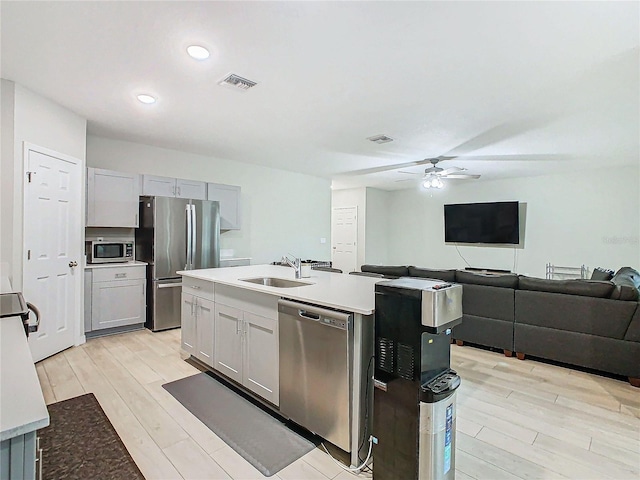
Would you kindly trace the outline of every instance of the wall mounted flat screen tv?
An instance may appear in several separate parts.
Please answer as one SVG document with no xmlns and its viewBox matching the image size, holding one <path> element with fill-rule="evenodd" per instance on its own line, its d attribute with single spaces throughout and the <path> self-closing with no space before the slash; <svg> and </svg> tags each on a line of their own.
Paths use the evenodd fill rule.
<svg viewBox="0 0 640 480">
<path fill-rule="evenodd" d="M 445 242 L 462 243 L 509 244 L 519 244 L 519 216 L 518 201 L 512 202 L 473 203 L 465 204 L 454 204 L 444 205 Z"/>
</svg>

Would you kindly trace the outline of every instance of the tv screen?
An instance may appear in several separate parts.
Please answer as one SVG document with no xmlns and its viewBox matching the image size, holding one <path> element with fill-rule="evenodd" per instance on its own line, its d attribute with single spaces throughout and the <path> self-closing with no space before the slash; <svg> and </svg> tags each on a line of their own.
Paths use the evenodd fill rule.
<svg viewBox="0 0 640 480">
<path fill-rule="evenodd" d="M 518 202 L 493 202 L 491 203 L 452 204 L 444 205 L 445 242 L 464 243 L 512 244 L 519 244 L 519 217 Z"/>
</svg>

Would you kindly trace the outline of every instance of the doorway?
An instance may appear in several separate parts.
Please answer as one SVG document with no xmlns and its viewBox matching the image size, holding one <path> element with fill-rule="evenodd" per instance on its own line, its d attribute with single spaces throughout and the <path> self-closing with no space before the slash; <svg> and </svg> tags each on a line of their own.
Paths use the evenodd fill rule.
<svg viewBox="0 0 640 480">
<path fill-rule="evenodd" d="M 23 291 L 25 298 L 39 308 L 41 314 L 39 330 L 29 336 L 29 343 L 34 362 L 40 361 L 73 345 L 79 328 L 82 303 L 83 262 L 82 257 L 82 164 L 80 160 L 36 146 L 24 144 L 24 238 Z"/>
<path fill-rule="evenodd" d="M 332 267 L 342 270 L 345 274 L 357 270 L 357 206 L 351 207 L 338 207 L 332 209 Z"/>
</svg>

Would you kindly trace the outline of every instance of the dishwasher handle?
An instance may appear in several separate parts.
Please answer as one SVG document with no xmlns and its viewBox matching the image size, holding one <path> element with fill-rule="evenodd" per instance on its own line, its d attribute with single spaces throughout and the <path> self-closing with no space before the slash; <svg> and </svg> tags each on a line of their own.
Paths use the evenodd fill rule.
<svg viewBox="0 0 640 480">
<path fill-rule="evenodd" d="M 328 309 L 318 306 L 305 304 L 283 299 L 278 300 L 278 308 L 279 312 L 301 317 L 311 320 L 318 321 L 323 317 L 327 317 L 348 323 L 352 316 L 350 313 L 342 312 Z"/>
<path fill-rule="evenodd" d="M 320 315 L 309 312 L 307 310 L 299 309 L 297 314 L 301 317 L 303 317 L 311 320 L 318 321 L 320 320 Z"/>
</svg>

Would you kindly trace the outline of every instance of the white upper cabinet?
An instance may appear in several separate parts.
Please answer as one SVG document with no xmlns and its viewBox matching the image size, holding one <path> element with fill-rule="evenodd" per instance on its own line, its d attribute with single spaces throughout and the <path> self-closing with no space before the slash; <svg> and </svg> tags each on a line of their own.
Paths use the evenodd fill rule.
<svg viewBox="0 0 640 480">
<path fill-rule="evenodd" d="M 146 195 L 170 197 L 185 198 L 199 200 L 206 200 L 206 183 L 204 182 L 149 175 L 144 174 L 142 184 L 142 194 Z"/>
<path fill-rule="evenodd" d="M 140 179 L 139 175 L 89 167 L 87 171 L 87 227 L 119 227 L 134 228 L 139 226 L 138 214 L 139 210 Z"/>
<path fill-rule="evenodd" d="M 142 194 L 145 195 L 171 197 L 175 197 L 176 191 L 176 179 L 172 178 L 156 176 L 144 174 L 142 184 Z"/>
<path fill-rule="evenodd" d="M 176 197 L 180 198 L 184 198 L 198 200 L 206 200 L 206 182 L 188 180 L 178 179 L 176 181 Z"/>
<path fill-rule="evenodd" d="M 223 230 L 239 230 L 241 227 L 241 188 L 237 186 L 211 183 L 207 183 L 207 200 L 218 201 L 220 205 L 220 228 Z"/>
</svg>

